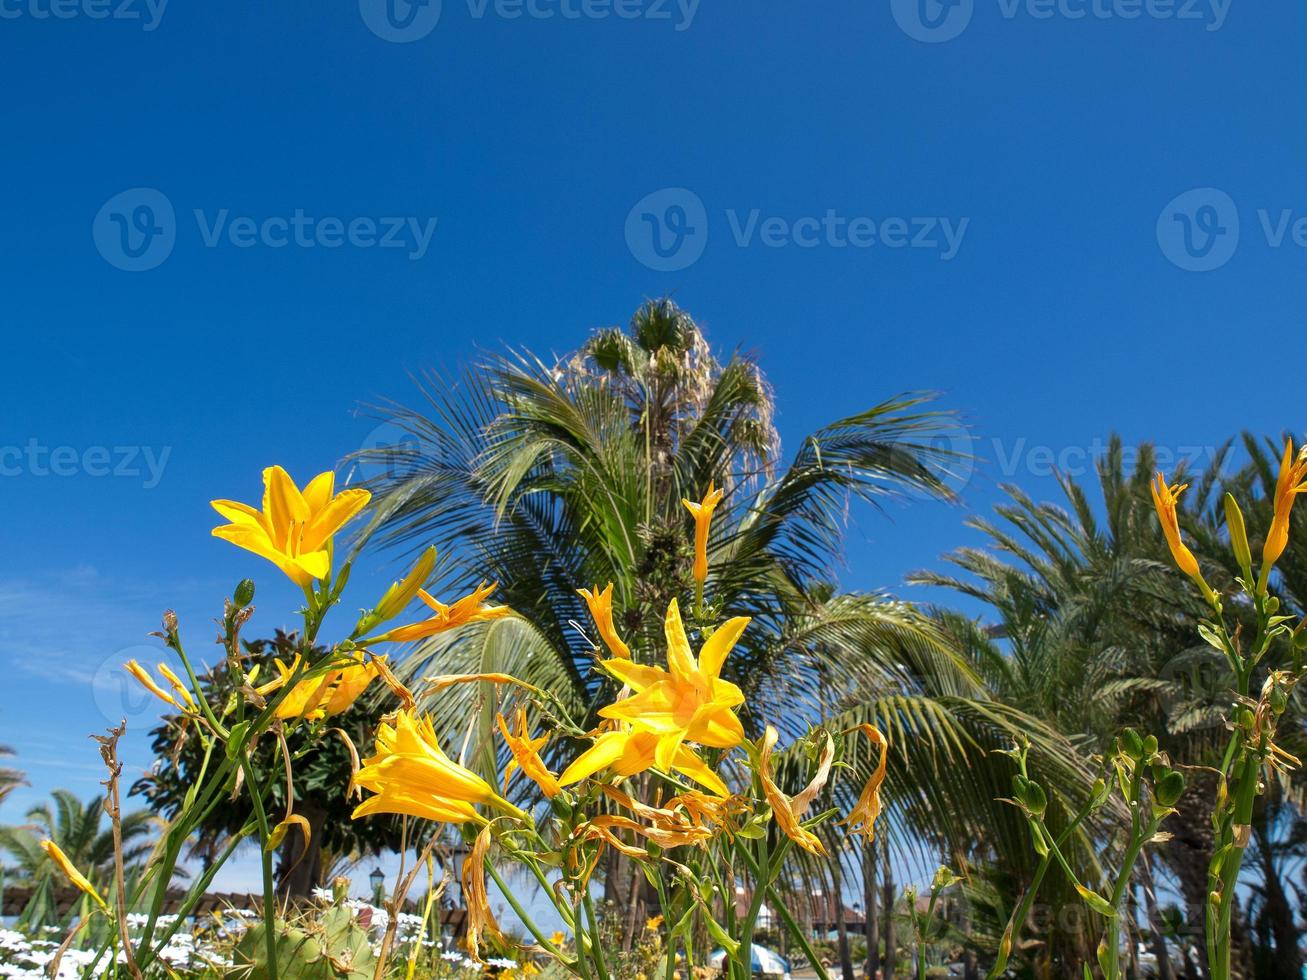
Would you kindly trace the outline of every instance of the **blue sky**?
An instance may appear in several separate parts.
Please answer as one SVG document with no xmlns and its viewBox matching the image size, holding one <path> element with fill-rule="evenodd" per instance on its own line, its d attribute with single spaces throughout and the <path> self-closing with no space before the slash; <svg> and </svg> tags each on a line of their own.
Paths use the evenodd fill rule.
<svg viewBox="0 0 1307 980">
<path fill-rule="evenodd" d="M 992 504 L 1005 479 L 1048 494 L 1050 462 L 1082 468 L 1110 431 L 1193 457 L 1242 428 L 1302 430 L 1300 385 L 1274 376 L 1301 347 L 1306 232 L 1304 8 L 1284 0 L 992 0 L 727 4 L 645 0 L 450 0 L 422 7 L 385 3 L 210 5 L 112 0 L 0 0 L 0 71 L 6 152 L 0 156 L 0 271 L 5 369 L 0 396 L 0 652 L 7 666 L 0 730 L 32 782 L 0 808 L 6 822 L 60 784 L 91 795 L 99 774 L 89 733 L 125 711 L 139 733 L 151 712 L 124 693 L 112 671 L 128 656 L 145 657 L 163 608 L 177 608 L 192 649 L 207 657 L 222 596 L 245 574 L 259 577 L 258 632 L 293 623 L 294 595 L 267 566 L 211 537 L 210 497 L 256 498 L 261 467 L 280 461 L 302 480 L 364 443 L 376 422 L 356 413 L 362 402 L 413 397 L 410 371 L 450 366 L 502 343 L 564 353 L 591 328 L 625 321 L 643 298 L 670 293 L 703 323 L 717 346 L 755 351 L 774 385 L 787 439 L 902 390 L 932 388 L 973 427 L 983 464 L 965 481 L 965 507 L 921 504 L 854 514 L 847 586 L 897 588 L 905 573 L 972 539 L 961 522 Z M 394 572 L 386 555 L 370 555 L 365 582 Z M 141 739 L 128 737 L 130 766 L 150 763 Z"/>
</svg>

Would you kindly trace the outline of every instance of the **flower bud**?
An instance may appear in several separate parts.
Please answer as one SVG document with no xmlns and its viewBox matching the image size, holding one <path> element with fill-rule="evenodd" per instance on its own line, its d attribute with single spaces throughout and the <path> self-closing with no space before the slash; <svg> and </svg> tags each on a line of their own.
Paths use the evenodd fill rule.
<svg viewBox="0 0 1307 980">
<path fill-rule="evenodd" d="M 1143 759 L 1150 759 L 1157 753 L 1158 747 L 1158 738 L 1154 735 L 1149 735 L 1143 739 Z"/>
<path fill-rule="evenodd" d="M 1157 803 L 1165 807 L 1172 807 L 1179 800 L 1185 789 L 1185 779 L 1182 773 L 1173 770 L 1165 773 L 1154 785 L 1154 797 Z"/>
<path fill-rule="evenodd" d="M 1032 815 L 1040 816 L 1045 812 L 1047 805 L 1047 797 L 1045 792 L 1039 784 L 1032 781 L 1027 781 L 1019 798 Z"/>
<path fill-rule="evenodd" d="M 1227 529 L 1229 533 L 1233 552 L 1240 567 L 1244 572 L 1246 576 L 1251 577 L 1251 553 L 1246 534 L 1244 519 L 1236 500 L 1229 492 L 1224 495 L 1224 506 Z"/>
<path fill-rule="evenodd" d="M 1134 728 L 1124 728 L 1117 740 L 1121 751 L 1130 758 L 1140 762 L 1144 757 L 1144 740 Z"/>
<path fill-rule="evenodd" d="M 253 581 L 247 578 L 240 581 L 235 588 L 233 596 L 234 602 L 237 608 L 243 608 L 249 605 L 253 600 L 255 593 L 255 586 Z"/>
</svg>

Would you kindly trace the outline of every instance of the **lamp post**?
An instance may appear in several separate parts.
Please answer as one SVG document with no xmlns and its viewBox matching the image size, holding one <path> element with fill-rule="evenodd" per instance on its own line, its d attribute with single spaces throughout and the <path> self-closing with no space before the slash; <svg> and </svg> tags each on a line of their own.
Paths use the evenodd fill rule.
<svg viewBox="0 0 1307 980">
<path fill-rule="evenodd" d="M 379 908 L 383 906 L 384 902 L 384 886 L 385 874 L 378 866 L 369 874 L 369 880 L 372 886 L 373 892 L 373 899 L 372 904 Z"/>
</svg>

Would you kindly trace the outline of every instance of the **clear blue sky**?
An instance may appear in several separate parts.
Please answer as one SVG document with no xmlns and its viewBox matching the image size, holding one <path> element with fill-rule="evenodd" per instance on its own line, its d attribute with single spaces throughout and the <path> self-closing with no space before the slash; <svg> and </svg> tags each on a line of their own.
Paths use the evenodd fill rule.
<svg viewBox="0 0 1307 980">
<path fill-rule="evenodd" d="M 970 538 L 960 525 L 1009 478 L 1047 494 L 1047 451 L 1076 468 L 1111 430 L 1181 452 L 1214 445 L 1242 427 L 1303 429 L 1301 390 L 1287 357 L 1302 354 L 1304 177 L 1307 10 L 1288 0 L 966 0 L 954 7 L 885 0 L 796 4 L 444 0 L 443 8 L 374 3 L 148 4 L 138 0 L 48 0 L 1 0 L 0 274 L 5 372 L 0 394 L 0 653 L 7 667 L 0 705 L 0 742 L 14 746 L 32 784 L 0 808 L 7 822 L 59 784 L 89 796 L 99 775 L 90 733 L 122 710 L 109 670 L 139 651 L 166 606 L 177 608 L 192 648 L 208 657 L 221 596 L 244 574 L 260 580 L 258 633 L 291 623 L 295 597 L 267 565 L 210 537 L 212 496 L 254 499 L 262 466 L 281 461 L 302 481 L 360 445 L 375 423 L 354 414 L 360 402 L 412 396 L 408 372 L 451 365 L 506 342 L 546 353 L 570 350 L 590 328 L 625 321 L 642 298 L 670 293 L 701 321 L 717 346 L 756 351 L 776 388 L 782 434 L 790 439 L 902 389 L 934 388 L 973 425 L 985 464 L 965 486 L 967 509 L 925 504 L 856 516 L 847 586 L 888 587 Z M 392 571 L 386 556 L 371 556 L 368 582 Z M 149 764 L 141 740 L 129 740 L 131 767 Z"/>
</svg>

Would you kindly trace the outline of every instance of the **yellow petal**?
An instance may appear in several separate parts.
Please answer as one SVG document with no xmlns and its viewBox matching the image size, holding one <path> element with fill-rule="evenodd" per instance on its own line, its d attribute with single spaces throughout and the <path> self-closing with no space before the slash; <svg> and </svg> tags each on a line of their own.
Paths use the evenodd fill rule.
<svg viewBox="0 0 1307 980">
<path fill-rule="evenodd" d="M 696 672 L 697 668 L 679 611 L 677 601 L 674 597 L 669 604 L 665 619 L 665 633 L 668 646 L 667 659 L 670 672 L 684 678 L 688 678 Z"/>
<path fill-rule="evenodd" d="M 714 679 L 719 676 L 723 663 L 749 623 L 750 617 L 737 617 L 729 620 L 717 629 L 702 646 L 699 658 L 699 669 L 705 675 Z"/>
</svg>

